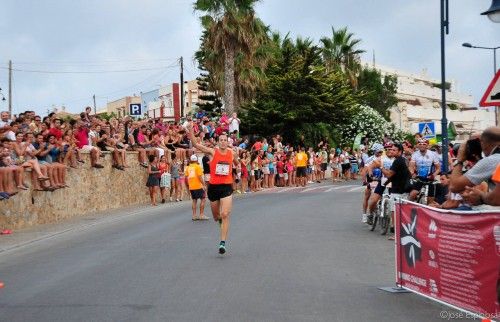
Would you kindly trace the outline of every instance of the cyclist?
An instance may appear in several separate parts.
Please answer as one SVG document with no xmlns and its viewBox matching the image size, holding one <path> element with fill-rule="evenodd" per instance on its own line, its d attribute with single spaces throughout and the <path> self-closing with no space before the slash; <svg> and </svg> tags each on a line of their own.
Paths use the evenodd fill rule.
<svg viewBox="0 0 500 322">
<path fill-rule="evenodd" d="M 428 149 L 428 140 L 422 138 L 418 140 L 417 147 L 418 151 L 415 151 L 412 155 L 409 167 L 410 172 L 413 178 L 418 178 L 412 185 L 409 200 L 415 201 L 420 191 L 425 184 L 433 182 L 436 177 L 437 179 L 440 172 L 440 161 L 438 155 L 434 152 Z M 434 185 L 430 185 L 429 188 L 428 195 L 433 196 L 435 188 Z"/>
<path fill-rule="evenodd" d="M 392 155 L 392 150 L 393 142 L 388 142 L 384 144 L 385 153 L 385 157 L 384 155 L 378 158 L 375 158 L 368 166 L 368 171 L 373 173 L 376 168 L 376 173 L 379 178 L 378 183 L 373 192 L 370 198 L 368 205 L 368 222 L 372 223 L 373 215 L 372 213 L 375 209 L 383 194 L 386 188 L 386 185 L 390 185 L 388 182 L 388 178 L 383 174 L 382 169 L 388 170 L 392 165 L 394 158 Z"/>
<path fill-rule="evenodd" d="M 376 143 L 372 147 L 373 155 L 366 158 L 365 162 L 364 162 L 366 166 L 362 169 L 361 175 L 363 179 L 363 183 L 366 187 L 363 198 L 363 207 L 362 222 L 367 224 L 368 217 L 367 212 L 369 199 L 373 191 L 376 187 L 381 174 L 381 172 L 379 168 L 372 169 L 370 174 L 368 171 L 368 165 L 373 162 L 377 158 L 381 158 L 384 149 L 382 144 Z"/>
</svg>

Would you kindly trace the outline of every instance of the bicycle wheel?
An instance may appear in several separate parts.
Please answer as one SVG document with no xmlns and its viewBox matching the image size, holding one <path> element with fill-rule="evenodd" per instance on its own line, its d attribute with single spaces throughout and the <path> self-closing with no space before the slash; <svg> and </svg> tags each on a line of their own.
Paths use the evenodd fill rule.
<svg viewBox="0 0 500 322">
<path fill-rule="evenodd" d="M 384 209 L 383 217 L 380 218 L 381 231 L 381 235 L 386 235 L 389 229 L 390 225 L 390 220 L 391 212 L 389 199 L 384 199 L 383 201 L 384 205 L 383 209 Z"/>
</svg>

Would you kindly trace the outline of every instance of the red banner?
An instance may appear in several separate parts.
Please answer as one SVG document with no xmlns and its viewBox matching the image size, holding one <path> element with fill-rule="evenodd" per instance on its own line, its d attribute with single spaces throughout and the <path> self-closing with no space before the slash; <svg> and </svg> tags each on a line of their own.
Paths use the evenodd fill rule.
<svg viewBox="0 0 500 322">
<path fill-rule="evenodd" d="M 397 284 L 408 289 L 468 311 L 485 316 L 496 317 L 500 316 L 500 274 L 500 212 L 457 212 L 443 211 L 413 203 L 406 202 L 397 206 L 395 214 L 396 252 L 396 272 Z"/>
</svg>

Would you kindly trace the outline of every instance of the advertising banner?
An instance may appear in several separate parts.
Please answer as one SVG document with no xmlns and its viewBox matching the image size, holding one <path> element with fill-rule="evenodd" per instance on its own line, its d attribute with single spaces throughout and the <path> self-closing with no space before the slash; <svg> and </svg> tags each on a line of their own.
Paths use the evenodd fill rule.
<svg viewBox="0 0 500 322">
<path fill-rule="evenodd" d="M 396 250 L 396 274 L 397 284 L 407 289 L 467 311 L 490 317 L 500 317 L 499 301 L 500 291 L 499 273 L 500 269 L 500 212 L 456 212 L 444 211 L 409 202 L 405 202 L 397 205 L 395 216 Z"/>
</svg>

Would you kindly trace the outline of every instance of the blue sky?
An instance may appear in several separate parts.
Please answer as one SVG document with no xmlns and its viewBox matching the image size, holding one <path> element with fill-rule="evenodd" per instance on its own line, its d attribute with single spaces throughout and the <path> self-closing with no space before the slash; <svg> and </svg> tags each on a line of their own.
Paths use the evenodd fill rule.
<svg viewBox="0 0 500 322">
<path fill-rule="evenodd" d="M 14 68 L 22 71 L 14 71 L 13 92 L 13 105 L 15 114 L 28 108 L 44 114 L 52 106 L 66 105 L 68 111 L 78 112 L 88 105 L 92 105 L 92 95 L 96 94 L 98 107 L 126 95 L 138 94 L 178 80 L 179 70 L 176 61 L 181 55 L 185 59 L 185 79 L 194 79 L 198 74 L 192 53 L 198 48 L 201 29 L 190 0 L 90 0 L 86 1 L 40 0 L 3 0 L 1 4 L 0 37 L 2 44 L 0 52 L 0 85 L 3 94 L 7 96 L 7 61 L 12 58 Z M 374 50 L 377 63 L 415 73 L 425 68 L 432 77 L 440 78 L 439 0 L 368 0 L 362 1 L 318 0 L 264 0 L 257 5 L 256 10 L 259 17 L 273 29 L 296 36 L 309 37 L 316 41 L 331 34 L 331 27 L 339 28 L 345 26 L 363 41 L 360 47 L 368 51 L 362 58 L 370 62 Z M 448 78 L 457 81 L 461 92 L 473 95 L 476 105 L 492 77 L 493 71 L 493 55 L 491 51 L 464 48 L 460 45 L 465 41 L 480 46 L 500 46 L 500 24 L 495 24 L 479 14 L 490 6 L 491 0 L 450 0 L 450 32 L 446 40 Z M 124 70 L 140 70 L 135 72 L 103 73 Z M 7 108 L 6 102 L 0 101 L 0 111 Z M 59 73 L 33 73 L 26 70 Z M 500 66 L 500 51 L 497 51 L 497 60 Z M 80 72 L 75 74 L 58 72 Z"/>
</svg>

